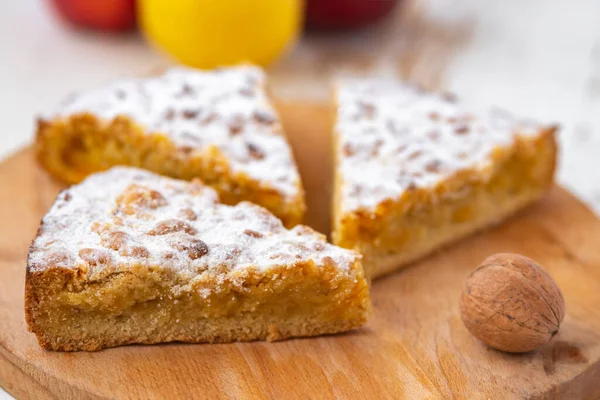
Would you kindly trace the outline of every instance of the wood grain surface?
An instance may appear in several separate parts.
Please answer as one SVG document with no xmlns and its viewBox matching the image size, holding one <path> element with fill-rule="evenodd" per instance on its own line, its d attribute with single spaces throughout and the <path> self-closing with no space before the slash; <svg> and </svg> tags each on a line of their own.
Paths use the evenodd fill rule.
<svg viewBox="0 0 600 400">
<path fill-rule="evenodd" d="M 281 399 L 494 398 L 599 398 L 600 391 L 600 221 L 574 197 L 557 187 L 541 202 L 500 226 L 440 252 L 405 270 L 375 282 L 372 288 L 374 315 L 364 328 L 347 334 L 272 343 L 249 343 L 214 345 L 173 344 L 150 346 L 129 346 L 92 353 L 55 353 L 42 350 L 33 335 L 27 332 L 23 312 L 23 299 L 26 252 L 40 219 L 49 208 L 59 188 L 35 163 L 29 148 L 0 164 L 0 386 L 18 398 L 186 398 Z M 563 291 L 567 306 L 567 315 L 559 333 L 548 346 L 523 356 L 506 354 L 487 348 L 468 334 L 459 317 L 458 298 L 464 278 L 488 254 L 501 251 L 518 252 L 536 259 L 549 270 Z M 288 103 L 279 105 L 308 191 L 310 213 L 307 222 L 321 231 L 328 227 L 330 168 L 327 110 L 319 105 Z"/>
</svg>

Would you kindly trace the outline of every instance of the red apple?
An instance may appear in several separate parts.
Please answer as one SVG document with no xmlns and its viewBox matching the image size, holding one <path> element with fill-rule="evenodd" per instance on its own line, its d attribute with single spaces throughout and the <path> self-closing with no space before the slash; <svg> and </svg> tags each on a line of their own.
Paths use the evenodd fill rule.
<svg viewBox="0 0 600 400">
<path fill-rule="evenodd" d="M 135 0 L 50 0 L 54 7 L 63 18 L 77 26 L 115 32 L 132 29 L 135 25 Z"/>
<path fill-rule="evenodd" d="M 368 24 L 374 22 L 391 11 L 397 2 L 397 0 L 307 0 L 306 17 L 306 23 L 310 27 L 321 29 L 342 29 L 357 28 Z"/>
</svg>

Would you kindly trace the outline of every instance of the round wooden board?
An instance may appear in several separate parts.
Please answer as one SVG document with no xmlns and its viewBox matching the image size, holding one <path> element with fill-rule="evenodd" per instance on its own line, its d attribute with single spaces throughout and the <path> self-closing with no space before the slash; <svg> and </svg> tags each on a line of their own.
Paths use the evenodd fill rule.
<svg viewBox="0 0 600 400">
<path fill-rule="evenodd" d="M 544 200 L 499 227 L 464 241 L 405 270 L 375 282 L 372 291 L 374 315 L 364 328 L 347 334 L 274 343 L 248 343 L 213 345 L 174 344 L 150 346 L 129 346 L 92 353 L 55 353 L 42 350 L 33 335 L 27 332 L 23 312 L 23 292 L 26 252 L 40 219 L 50 206 L 59 188 L 35 163 L 29 148 L 0 164 L 0 381 L 1 386 L 18 398 L 286 398 L 470 398 L 598 398 L 600 394 L 600 220 L 578 201 L 560 188 L 554 188 Z M 567 315 L 560 332 L 548 346 L 530 354 L 509 355 L 486 348 L 467 333 L 459 317 L 457 299 L 465 276 L 487 255 L 499 251 L 518 252 L 532 257 L 547 267 L 565 293 Z M 330 169 L 327 109 L 319 104 L 279 104 L 307 188 L 310 212 L 307 223 L 327 233 L 328 227 Z"/>
</svg>

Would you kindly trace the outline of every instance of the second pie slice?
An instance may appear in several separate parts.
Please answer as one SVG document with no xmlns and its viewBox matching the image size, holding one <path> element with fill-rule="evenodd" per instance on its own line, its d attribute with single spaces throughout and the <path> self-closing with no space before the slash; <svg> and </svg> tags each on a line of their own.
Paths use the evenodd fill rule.
<svg viewBox="0 0 600 400">
<path fill-rule="evenodd" d="M 334 202 L 333 239 L 340 246 L 355 249 L 363 254 L 366 274 L 372 278 L 388 273 L 467 235 L 500 221 L 541 197 L 552 183 L 556 159 L 555 127 L 518 119 L 504 111 L 496 109 L 477 114 L 468 111 L 451 96 L 427 93 L 415 87 L 391 80 L 367 80 L 343 80 L 335 91 L 336 120 L 334 133 L 337 164 Z"/>
<path fill-rule="evenodd" d="M 26 280 L 26 316 L 29 327 L 44 348 L 55 350 L 95 350 L 129 343 L 250 341 L 260 339 L 275 340 L 340 332 L 362 326 L 369 313 L 368 289 L 358 253 L 327 244 L 324 236 L 301 224 L 288 231 L 279 220 L 262 207 L 246 202 L 232 206 L 220 204 L 215 191 L 197 181 L 188 182 L 164 177 L 136 168 L 116 167 L 106 172 L 93 174 L 82 183 L 62 192 L 43 220 L 29 253 Z"/>
<path fill-rule="evenodd" d="M 46 169 L 56 177 L 69 183 L 77 183 L 91 173 L 122 165 L 141 167 L 163 175 L 181 179 L 199 178 L 217 190 L 222 201 L 228 204 L 234 204 L 240 201 L 250 201 L 269 209 L 289 227 L 301 223 L 305 210 L 304 193 L 291 150 L 285 138 L 281 124 L 266 94 L 264 73 L 258 68 L 249 65 L 212 71 L 201 71 L 181 67 L 171 69 L 158 76 L 125 79 L 96 90 L 73 95 L 60 104 L 55 112 L 39 120 L 36 144 L 38 157 Z"/>
</svg>

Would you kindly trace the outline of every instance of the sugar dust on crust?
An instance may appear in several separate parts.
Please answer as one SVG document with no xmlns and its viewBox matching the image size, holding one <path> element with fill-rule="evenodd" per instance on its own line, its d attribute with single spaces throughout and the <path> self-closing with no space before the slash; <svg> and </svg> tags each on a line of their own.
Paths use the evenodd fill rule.
<svg viewBox="0 0 600 400">
<path fill-rule="evenodd" d="M 98 89 L 73 94 L 64 100 L 53 113 L 43 118 L 48 121 L 63 119 L 83 113 L 89 113 L 105 121 L 112 121 L 121 116 L 125 116 L 143 128 L 148 134 L 162 133 L 178 147 L 199 151 L 208 146 L 217 146 L 230 161 L 234 172 L 239 170 L 258 180 L 266 183 L 284 193 L 296 193 L 299 178 L 289 146 L 285 139 L 279 118 L 267 97 L 265 90 L 265 74 L 257 67 L 243 66 L 205 72 L 183 67 L 171 68 L 162 74 L 147 78 L 126 78 Z"/>
<path fill-rule="evenodd" d="M 95 174 L 84 182 L 62 192 L 43 220 L 29 256 L 29 265 L 32 270 L 38 270 L 50 265 L 58 267 L 78 268 L 95 278 L 110 270 L 110 266 L 140 263 L 172 269 L 181 273 L 195 273 L 224 265 L 231 269 L 248 267 L 265 268 L 278 265 L 289 265 L 310 259 L 318 263 L 331 259 L 341 270 L 346 270 L 359 256 L 326 243 L 324 236 L 305 226 L 298 226 L 288 231 L 280 221 L 262 207 L 246 202 L 233 206 L 220 204 L 215 191 L 197 181 L 188 182 L 167 178 L 139 169 L 124 167 L 116 167 L 106 172 Z"/>
<path fill-rule="evenodd" d="M 412 262 L 445 245 L 498 222 L 541 197 L 552 183 L 556 162 L 556 128 L 516 118 L 506 112 L 497 110 L 476 114 L 469 111 L 448 95 L 427 93 L 418 88 L 395 81 L 375 80 L 342 81 L 334 93 L 335 119 L 334 132 L 334 155 L 336 163 L 333 229 L 332 236 L 335 244 L 359 251 L 364 257 L 363 264 L 368 278 L 375 278 Z"/>
<path fill-rule="evenodd" d="M 219 203 L 215 191 L 197 181 L 180 181 L 131 167 L 116 167 L 106 172 L 94 174 L 83 182 L 60 193 L 55 203 L 43 220 L 29 253 L 26 284 L 26 316 L 29 327 L 40 339 L 42 345 L 64 350 L 97 349 L 103 346 L 131 343 L 153 343 L 165 341 L 189 341 L 193 342 L 272 339 L 309 335 L 313 332 L 332 333 L 343 327 L 357 327 L 365 321 L 370 309 L 367 286 L 358 253 L 328 244 L 324 236 L 307 227 L 299 225 L 289 230 L 264 208 L 245 202 L 232 206 Z M 295 327 L 293 321 L 304 319 L 315 321 L 313 326 Z M 245 318 L 266 319 L 255 326 L 244 326 Z"/>
<path fill-rule="evenodd" d="M 405 191 L 432 188 L 463 171 L 476 170 L 483 182 L 492 173 L 496 155 L 504 149 L 514 146 L 520 139 L 533 140 L 557 128 L 552 126 L 543 126 L 533 121 L 518 118 L 500 108 L 492 108 L 480 113 L 475 113 L 459 103 L 453 95 L 428 93 L 417 87 L 394 80 L 378 79 L 348 79 L 339 81 L 334 93 L 335 97 L 337 118 L 334 129 L 338 137 L 337 149 L 341 187 L 341 212 L 351 212 L 359 210 L 374 210 L 382 201 L 399 199 Z"/>
<path fill-rule="evenodd" d="M 187 180 L 199 178 L 219 191 L 222 201 L 232 205 L 244 199 L 264 206 L 284 220 L 287 226 L 293 226 L 301 222 L 306 209 L 302 185 L 295 162 L 280 121 L 266 94 L 264 73 L 257 67 L 242 66 L 214 71 L 200 71 L 181 67 L 169 69 L 163 74 L 147 78 L 126 78 L 98 89 L 71 95 L 58 106 L 55 111 L 38 119 L 36 142 L 38 159 L 47 170 L 59 179 L 71 183 L 77 183 L 91 173 L 104 170 L 116 165 L 127 165 L 141 167 L 164 175 Z"/>
</svg>

